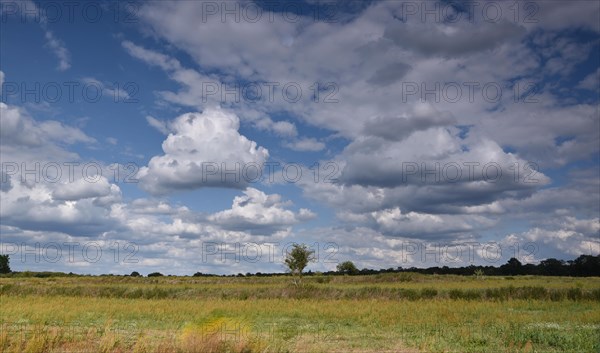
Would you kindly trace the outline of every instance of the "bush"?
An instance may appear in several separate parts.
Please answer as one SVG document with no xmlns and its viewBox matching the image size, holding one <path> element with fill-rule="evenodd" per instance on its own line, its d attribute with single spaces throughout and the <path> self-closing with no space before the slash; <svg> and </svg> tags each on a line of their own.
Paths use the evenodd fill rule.
<svg viewBox="0 0 600 353">
<path fill-rule="evenodd" d="M 398 281 L 401 282 L 412 282 L 413 280 L 413 275 L 410 273 L 401 273 L 399 277 L 398 275 Z"/>
<path fill-rule="evenodd" d="M 318 283 L 328 283 L 332 280 L 331 279 L 330 277 L 323 276 L 319 276 L 315 278 L 315 281 Z"/>
<path fill-rule="evenodd" d="M 583 296 L 582 290 L 579 288 L 570 288 L 567 292 L 567 297 L 571 300 L 581 300 Z"/>
<path fill-rule="evenodd" d="M 438 292 L 436 289 L 430 288 L 425 288 L 421 290 L 421 298 L 424 299 L 429 299 L 433 298 L 437 296 Z"/>
<path fill-rule="evenodd" d="M 453 289 L 448 292 L 448 297 L 452 299 L 456 299 L 475 300 L 481 298 L 481 292 L 477 290 L 467 290 L 463 291 L 458 289 Z"/>
<path fill-rule="evenodd" d="M 159 272 L 154 272 L 149 274 L 148 273 L 148 277 L 158 277 L 165 276 Z"/>
</svg>

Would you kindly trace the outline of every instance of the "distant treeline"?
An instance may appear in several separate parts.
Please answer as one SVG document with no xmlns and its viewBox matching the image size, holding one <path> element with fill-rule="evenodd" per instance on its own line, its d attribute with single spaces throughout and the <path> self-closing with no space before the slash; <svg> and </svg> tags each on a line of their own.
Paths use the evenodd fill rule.
<svg viewBox="0 0 600 353">
<path fill-rule="evenodd" d="M 479 275 L 498 276 L 525 275 L 560 276 L 586 277 L 587 276 L 600 276 L 600 255 L 596 256 L 588 255 L 582 255 L 574 260 L 567 261 L 550 258 L 542 261 L 538 264 L 522 264 L 517 258 L 512 258 L 505 264 L 498 267 L 490 266 L 482 266 L 450 267 L 446 266 L 440 267 L 418 268 L 414 267 L 406 268 L 401 267 L 375 270 L 366 268 L 347 273 L 338 271 L 318 272 L 313 272 L 309 270 L 305 275 L 338 275 L 342 274 L 357 275 L 372 275 L 386 273 L 400 273 L 405 272 L 425 274 Z M 236 276 L 269 276 L 282 275 L 279 273 L 258 273 L 252 274 L 248 273 L 245 275 L 239 274 Z M 197 273 L 193 276 L 216 276 L 214 275 Z"/>
<path fill-rule="evenodd" d="M 399 267 L 384 269 L 366 269 L 345 272 L 339 271 L 315 272 L 309 270 L 304 274 L 308 276 L 319 275 L 329 276 L 342 275 L 374 275 L 388 273 L 401 273 L 406 272 L 424 274 L 441 274 L 488 276 L 538 275 L 543 276 L 571 276 L 575 277 L 600 276 L 600 256 L 582 255 L 574 260 L 566 261 L 552 258 L 544 260 L 537 264 L 522 264 L 517 258 L 512 258 L 505 264 L 498 267 L 490 266 L 482 266 L 450 267 L 446 266 L 440 267 L 418 268 L 414 267 L 406 268 Z M 32 272 L 28 271 L 7 273 L 1 276 L 36 277 L 77 276 L 73 273 L 51 272 Z M 263 277 L 289 275 L 285 273 L 263 273 L 259 272 L 233 275 L 221 275 L 196 272 L 193 277 Z M 147 277 L 165 276 L 158 272 L 152 272 Z M 141 277 L 140 273 L 135 271 L 125 276 Z M 100 276 L 114 276 L 110 274 Z"/>
<path fill-rule="evenodd" d="M 357 274 L 367 275 L 372 274 L 396 272 L 409 272 L 425 274 L 443 274 L 466 275 L 481 275 L 496 276 L 519 275 L 563 276 L 572 276 L 576 277 L 591 276 L 600 276 L 600 256 L 584 255 L 580 255 L 577 259 L 569 261 L 560 260 L 552 258 L 541 261 L 539 264 L 523 264 L 515 258 L 511 258 L 507 263 L 498 267 L 490 266 L 482 266 L 450 267 L 446 266 L 440 267 L 418 268 L 414 267 L 406 268 L 393 268 L 376 270 L 366 269 L 359 270 Z M 338 274 L 338 272 L 329 272 L 326 274 Z"/>
</svg>

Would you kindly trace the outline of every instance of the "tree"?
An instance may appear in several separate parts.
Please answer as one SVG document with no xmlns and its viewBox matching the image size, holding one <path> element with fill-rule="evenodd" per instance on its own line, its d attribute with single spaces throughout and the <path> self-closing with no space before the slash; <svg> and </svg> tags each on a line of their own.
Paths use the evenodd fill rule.
<svg viewBox="0 0 600 353">
<path fill-rule="evenodd" d="M 479 279 L 483 278 L 485 274 L 484 270 L 480 268 L 478 268 L 474 270 L 474 276 L 478 278 Z"/>
<path fill-rule="evenodd" d="M 0 273 L 4 274 L 12 272 L 11 271 L 9 264 L 9 255 L 4 255 L 0 254 Z"/>
<path fill-rule="evenodd" d="M 586 255 L 582 255 L 578 257 L 578 258 L 571 262 L 572 274 L 570 275 L 585 276 L 600 276 L 600 256 Z"/>
<path fill-rule="evenodd" d="M 149 277 L 161 277 L 164 275 L 159 272 L 151 272 L 153 273 L 149 273 L 148 276 Z"/>
<path fill-rule="evenodd" d="M 139 272 L 135 271 L 134 271 L 129 275 L 132 277 L 137 277 L 141 276 Z"/>
<path fill-rule="evenodd" d="M 306 244 L 294 244 L 291 251 L 287 253 L 285 260 L 285 264 L 289 271 L 294 277 L 294 284 L 297 286 L 300 282 L 303 270 L 307 266 L 309 262 L 315 260 L 314 251 L 309 249 Z"/>
<path fill-rule="evenodd" d="M 513 257 L 507 261 L 507 263 L 499 267 L 503 275 L 518 275 L 522 274 L 522 266 L 521 262 L 517 259 Z"/>
<path fill-rule="evenodd" d="M 564 261 L 553 258 L 549 258 L 540 262 L 539 266 L 542 275 L 553 276 L 559 276 L 564 275 L 565 264 Z"/>
<path fill-rule="evenodd" d="M 337 271 L 345 274 L 349 274 L 351 275 L 356 274 L 359 272 L 358 270 L 352 261 L 346 261 L 337 265 Z"/>
</svg>

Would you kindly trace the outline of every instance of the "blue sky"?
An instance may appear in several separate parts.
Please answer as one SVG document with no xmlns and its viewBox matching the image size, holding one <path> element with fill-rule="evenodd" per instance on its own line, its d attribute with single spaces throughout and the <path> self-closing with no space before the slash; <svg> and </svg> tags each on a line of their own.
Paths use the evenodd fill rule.
<svg viewBox="0 0 600 353">
<path fill-rule="evenodd" d="M 459 8 L 447 2 L 383 1 L 361 2 L 242 2 L 228 1 L 72 2 L 2 1 L 0 43 L 2 188 L 0 206 L 2 252 L 10 254 L 13 270 L 52 270 L 92 274 L 159 271 L 174 274 L 282 271 L 281 256 L 292 242 L 310 243 L 320 255 L 311 270 L 332 270 L 338 261 L 353 260 L 359 268 L 449 266 L 504 263 L 512 255 L 527 263 L 551 257 L 566 259 L 600 252 L 600 121 L 598 111 L 600 79 L 599 5 L 594 2 L 473 2 Z M 256 260 L 247 251 L 262 251 Z"/>
</svg>

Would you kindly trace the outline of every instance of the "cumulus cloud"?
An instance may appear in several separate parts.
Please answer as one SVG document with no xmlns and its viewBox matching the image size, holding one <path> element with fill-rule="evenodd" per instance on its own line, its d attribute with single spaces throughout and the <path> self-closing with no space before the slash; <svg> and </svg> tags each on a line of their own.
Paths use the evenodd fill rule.
<svg viewBox="0 0 600 353">
<path fill-rule="evenodd" d="M 460 183 L 470 183 L 470 187 L 474 190 L 481 188 L 488 192 L 496 188 L 500 191 L 505 191 L 512 186 L 515 190 L 525 188 L 538 187 L 550 181 L 539 172 L 534 183 L 527 184 L 522 177 L 515 181 L 515 175 L 510 173 L 510 167 L 525 168 L 527 162 L 510 153 L 506 153 L 494 141 L 486 139 L 474 140 L 464 140 L 442 127 L 434 127 L 423 131 L 418 131 L 401 141 L 390 141 L 375 137 L 360 138 L 351 143 L 344 152 L 346 164 L 339 178 L 343 183 L 385 187 L 420 184 L 424 186 L 453 184 L 458 188 Z"/>
<path fill-rule="evenodd" d="M 374 223 L 374 228 L 379 230 L 382 234 L 394 236 L 401 236 L 406 238 L 427 239 L 437 239 L 441 238 L 450 239 L 459 239 L 466 234 L 470 234 L 492 226 L 495 222 L 483 217 L 473 216 L 439 215 L 415 212 L 410 212 L 404 213 L 397 207 L 395 208 L 382 210 L 369 213 L 367 223 L 370 222 Z"/>
<path fill-rule="evenodd" d="M 431 105 L 425 104 L 416 105 L 414 112 L 410 116 L 388 117 L 383 117 L 379 116 L 371 119 L 365 122 L 364 133 L 367 136 L 373 136 L 380 137 L 387 140 L 394 141 L 399 141 L 409 136 L 414 132 L 426 130 L 432 127 L 441 126 L 449 126 L 457 121 L 447 112 L 437 112 Z"/>
<path fill-rule="evenodd" d="M 30 169 L 34 167 L 34 162 L 59 162 L 63 161 L 74 162 L 80 159 L 78 154 L 67 148 L 70 145 L 81 143 L 87 145 L 94 145 L 97 141 L 85 133 L 79 128 L 67 125 L 56 120 L 48 120 L 40 121 L 33 118 L 25 109 L 0 102 L 0 157 L 4 163 L 15 163 L 19 165 L 23 162 L 30 162 Z"/>
<path fill-rule="evenodd" d="M 79 142 L 91 143 L 96 141 L 84 133 L 80 129 L 65 125 L 62 123 L 54 120 L 50 120 L 38 122 L 33 119 L 23 110 L 17 107 L 8 105 L 0 102 L 1 122 L 2 129 L 1 130 L 2 144 L 9 145 L 23 145 L 31 147 L 40 146 L 49 141 L 56 143 L 61 142 L 71 144 Z"/>
<path fill-rule="evenodd" d="M 167 215 L 180 214 L 188 211 L 188 208 L 184 206 L 179 207 L 175 207 L 167 202 L 161 200 L 143 199 L 135 199 L 130 204 L 130 208 L 134 213 L 145 214 L 152 214 Z"/>
<path fill-rule="evenodd" d="M 181 89 L 157 92 L 158 105 L 172 104 L 203 112 L 184 114 L 170 122 L 147 116 L 148 124 L 165 135 L 162 155 L 154 156 L 138 175 L 141 187 L 155 195 L 204 187 L 223 186 L 244 190 L 229 209 L 204 215 L 162 199 L 123 201 L 118 187 L 105 180 L 92 184 L 77 179 L 73 184 L 23 183 L 18 176 L 2 175 L 2 233 L 30 237 L 58 233 L 69 236 L 128 237 L 146 245 L 147 265 L 154 268 L 196 256 L 185 251 L 208 239 L 234 241 L 261 238 L 294 237 L 293 226 L 316 216 L 307 209 L 293 211 L 283 196 L 266 194 L 219 170 L 223 167 L 236 168 L 235 163 L 263 163 L 269 156 L 268 151 L 239 133 L 240 122 L 285 139 L 281 146 L 302 151 L 323 151 L 328 147 L 323 140 L 299 137 L 298 126 L 322 129 L 343 138 L 342 153 L 330 157 L 340 169 L 333 176 L 339 183 L 314 182 L 309 172 L 298 183 L 305 195 L 333 208 L 342 226 L 303 232 L 299 239 L 337 240 L 344 254 L 369 267 L 389 266 L 389 258 L 401 258 L 400 242 L 405 239 L 447 240 L 476 238 L 485 233 L 501 238 L 506 225 L 529 223 L 531 229 L 511 230 L 510 240 L 539 242 L 561 254 L 585 253 L 598 237 L 598 172 L 565 176 L 570 182 L 551 185 L 545 169 L 570 165 L 597 155 L 600 134 L 597 103 L 579 102 L 571 93 L 598 88 L 598 73 L 578 70 L 598 43 L 572 30 L 598 31 L 598 5 L 593 2 L 527 2 L 536 9 L 533 21 L 523 21 L 531 12 L 520 11 L 521 18 L 511 22 L 511 3 L 499 3 L 503 19 L 493 24 L 481 18 L 481 5 L 457 22 L 432 21 L 433 16 L 405 18 L 401 13 L 403 2 L 366 2 L 338 23 L 328 23 L 301 16 L 295 24 L 276 14 L 274 23 L 265 15 L 258 23 L 222 21 L 219 13 L 202 22 L 202 2 L 151 2 L 142 4 L 138 16 L 147 34 L 170 47 L 163 53 L 124 40 L 121 47 L 131 56 L 164 71 Z M 56 120 L 36 120 L 21 109 L 1 103 L 2 160 L 81 160 L 71 145 L 95 143 L 82 130 Z M 229 102 L 220 94 L 207 95 L 202 84 L 233 84 L 237 82 L 296 82 L 305 93 L 297 104 L 282 100 L 278 90 L 274 102 Z M 71 66 L 70 54 L 62 40 L 43 23 L 46 46 L 58 59 L 61 71 Z M 515 102 L 515 87 L 532 82 L 538 84 L 537 102 Z M 428 95 L 426 91 L 449 83 L 463 87 L 462 99 L 451 103 L 444 91 Z M 504 91 L 499 101 L 486 102 L 481 85 L 494 82 Z M 311 87 L 333 81 L 334 91 L 322 89 L 319 103 L 314 102 Z M 503 174 L 496 180 L 497 168 L 489 168 L 486 180 L 481 167 L 496 162 Z M 543 168 L 532 174 L 525 168 L 529 159 Z M 576 90 L 567 89 L 555 81 L 574 82 Z M 470 93 L 464 83 L 474 81 L 480 85 Z M 421 91 L 407 96 L 407 82 Z M 195 62 L 175 58 L 181 51 Z M 336 104 L 323 103 L 331 94 Z M 454 179 L 457 163 L 462 175 Z M 479 163 L 472 171 L 465 163 Z M 202 164 L 215 163 L 203 171 Z M 221 34 L 216 42 L 213 33 Z"/>
<path fill-rule="evenodd" d="M 535 227 L 521 233 L 508 235 L 503 241 L 508 242 L 526 244 L 531 244 L 533 250 L 531 255 L 538 259 L 551 257 L 555 254 L 567 254 L 571 256 L 578 256 L 582 254 L 596 255 L 600 254 L 600 241 L 598 237 L 600 234 L 600 221 L 598 218 L 592 219 L 577 219 L 573 217 L 568 217 L 566 222 L 562 222 L 562 224 L 552 228 Z"/>
<path fill-rule="evenodd" d="M 297 130 L 295 124 L 288 121 L 274 121 L 267 116 L 262 116 L 262 115 L 256 119 L 250 119 L 254 124 L 258 128 L 262 130 L 272 131 L 281 136 L 289 137 L 289 136 L 293 137 L 297 135 Z"/>
<path fill-rule="evenodd" d="M 147 167 L 142 167 L 138 174 L 141 187 L 154 194 L 162 194 L 173 191 L 215 186 L 237 188 L 243 188 L 247 183 L 247 178 L 242 177 L 241 171 L 244 166 L 252 163 L 261 167 L 269 155 L 268 151 L 239 133 L 239 118 L 234 114 L 219 108 L 210 108 L 200 113 L 190 113 L 181 115 L 169 124 L 172 131 L 163 143 L 162 148 L 165 154 L 151 158 Z M 236 173 L 227 176 L 227 169 L 238 168 Z"/>
<path fill-rule="evenodd" d="M 41 182 L 35 183 L 13 182 L 12 188 L 4 194 L 0 201 L 0 213 L 4 224 L 18 227 L 24 230 L 44 230 L 61 232 L 74 236 L 97 236 L 104 232 L 118 230 L 121 226 L 111 218 L 111 208 L 114 203 L 120 201 L 121 192 L 117 185 L 110 185 L 106 182 L 99 184 L 82 181 L 77 181 L 75 190 L 68 190 L 69 186 Z"/>
<path fill-rule="evenodd" d="M 222 211 L 209 216 L 208 220 L 228 230 L 247 231 L 253 233 L 268 234 L 276 231 L 285 229 L 292 225 L 315 217 L 315 214 L 306 209 L 301 209 L 297 214 L 284 208 L 287 204 L 283 202 L 281 196 L 277 194 L 268 195 L 261 191 L 253 188 L 247 188 L 244 192 L 244 196 L 239 196 L 234 199 L 231 209 Z"/>
<path fill-rule="evenodd" d="M 87 181 L 83 178 L 68 184 L 66 183 L 58 184 L 56 188 L 53 191 L 52 195 L 54 200 L 66 200 L 73 201 L 83 199 L 106 196 L 112 193 L 120 193 L 118 186 L 109 183 L 106 177 L 100 177 L 99 180 L 93 182 Z"/>
</svg>

